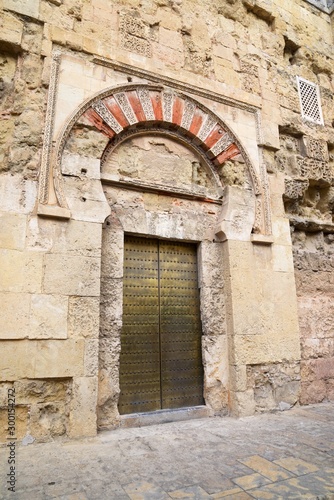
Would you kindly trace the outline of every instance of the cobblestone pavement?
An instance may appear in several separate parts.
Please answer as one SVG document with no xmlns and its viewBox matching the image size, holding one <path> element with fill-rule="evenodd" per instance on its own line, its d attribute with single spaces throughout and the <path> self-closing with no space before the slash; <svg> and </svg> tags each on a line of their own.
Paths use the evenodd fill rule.
<svg viewBox="0 0 334 500">
<path fill-rule="evenodd" d="M 2 448 L 0 466 L 1 500 L 13 499 L 36 500 L 41 499 L 92 500 L 114 499 L 118 500 L 217 499 L 334 499 L 334 404 L 323 404 L 306 407 L 302 407 L 283 412 L 239 419 L 213 417 L 135 428 L 121 429 L 100 433 L 96 438 L 20 446 L 16 448 L 17 468 L 16 493 L 7 491 L 6 474 L 10 471 L 7 462 L 8 448 Z"/>
</svg>

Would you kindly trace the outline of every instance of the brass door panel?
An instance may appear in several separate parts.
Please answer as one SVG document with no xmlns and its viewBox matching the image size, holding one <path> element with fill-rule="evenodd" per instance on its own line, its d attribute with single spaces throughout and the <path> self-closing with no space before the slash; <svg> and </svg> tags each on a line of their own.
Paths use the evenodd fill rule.
<svg viewBox="0 0 334 500">
<path fill-rule="evenodd" d="M 121 414 L 191 406 L 203 404 L 203 369 L 201 359 L 201 329 L 197 272 L 197 254 L 195 245 L 184 243 L 174 243 L 144 238 L 126 237 L 124 259 L 123 322 L 121 339 L 120 382 L 121 391 L 119 409 Z"/>
<path fill-rule="evenodd" d="M 199 304 L 199 297 L 197 271 L 197 253 L 195 245 L 184 243 L 174 243 L 159 241 L 160 323 L 161 351 L 161 372 L 162 408 L 176 408 L 203 404 L 203 381 L 201 355 L 201 328 Z"/>
<path fill-rule="evenodd" d="M 121 414 L 125 414 L 157 410 L 161 408 L 159 322 L 158 266 L 158 248 L 154 240 L 127 237 L 125 241 L 124 261 L 123 302 L 123 325 L 121 337 L 120 380 L 121 392 L 119 402 L 119 410 Z"/>
</svg>

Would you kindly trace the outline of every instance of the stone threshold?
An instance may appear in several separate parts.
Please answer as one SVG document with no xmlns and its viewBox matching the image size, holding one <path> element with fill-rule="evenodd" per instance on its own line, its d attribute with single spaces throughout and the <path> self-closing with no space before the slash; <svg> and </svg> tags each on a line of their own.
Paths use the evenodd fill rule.
<svg viewBox="0 0 334 500">
<path fill-rule="evenodd" d="M 204 405 L 202 406 L 188 407 L 175 409 L 159 410 L 151 412 L 130 414 L 121 416 L 120 425 L 121 428 L 137 427 L 153 425 L 186 420 L 211 417 L 214 416 L 213 411 Z"/>
</svg>

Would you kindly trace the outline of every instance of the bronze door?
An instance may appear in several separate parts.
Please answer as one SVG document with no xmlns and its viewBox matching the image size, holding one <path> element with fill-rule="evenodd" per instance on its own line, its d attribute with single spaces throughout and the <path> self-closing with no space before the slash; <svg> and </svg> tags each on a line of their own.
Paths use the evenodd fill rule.
<svg viewBox="0 0 334 500">
<path fill-rule="evenodd" d="M 203 404 L 203 370 L 201 358 L 201 329 L 197 272 L 197 255 L 196 246 L 192 244 L 126 236 L 124 258 L 123 321 L 121 340 L 120 373 L 120 389 L 119 410 L 121 414 L 151 411 L 162 409 L 187 407 Z"/>
</svg>

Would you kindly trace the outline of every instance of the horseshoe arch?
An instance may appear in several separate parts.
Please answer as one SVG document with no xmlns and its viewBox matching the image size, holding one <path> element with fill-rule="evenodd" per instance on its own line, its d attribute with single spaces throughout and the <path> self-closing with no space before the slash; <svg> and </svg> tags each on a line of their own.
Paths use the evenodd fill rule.
<svg viewBox="0 0 334 500">
<path fill-rule="evenodd" d="M 63 189 L 62 168 L 62 157 L 67 140 L 72 129 L 78 121 L 82 120 L 110 139 L 106 149 L 108 153 L 122 141 L 145 130 L 149 133 L 149 128 L 160 129 L 162 133 L 169 133 L 187 143 L 189 147 L 197 151 L 214 173 L 216 166 L 221 166 L 227 161 L 240 155 L 248 168 L 252 182 L 253 190 L 256 200 L 255 218 L 253 228 L 253 232 L 268 234 L 268 215 L 264 207 L 264 188 L 252 162 L 237 136 L 223 120 L 205 106 L 189 96 L 161 85 L 134 84 L 109 88 L 98 93 L 84 102 L 69 118 L 60 133 L 54 147 L 52 157 L 52 167 L 55 191 L 59 207 L 68 208 Z M 49 195 L 49 182 L 45 182 L 40 191 L 39 203 L 47 206 Z"/>
</svg>

